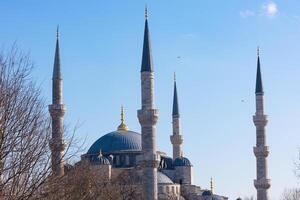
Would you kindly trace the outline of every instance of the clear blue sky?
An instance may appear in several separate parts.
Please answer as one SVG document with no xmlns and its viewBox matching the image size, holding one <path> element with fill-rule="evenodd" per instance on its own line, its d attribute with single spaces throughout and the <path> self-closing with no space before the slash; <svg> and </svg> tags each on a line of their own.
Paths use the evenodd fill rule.
<svg viewBox="0 0 300 200">
<path fill-rule="evenodd" d="M 255 128 L 252 122 L 252 116 L 255 112 L 254 93 L 256 66 L 256 46 L 260 45 L 265 98 L 266 113 L 270 116 L 267 128 L 267 139 L 271 152 L 269 158 L 269 175 L 272 180 L 271 199 L 276 200 L 285 187 L 297 187 L 298 181 L 293 172 L 297 158 L 300 139 L 300 0 L 288 0 L 266 1 L 262 0 L 190 1 L 164 1 L 158 0 L 140 1 L 136 0 L 115 1 L 91 0 L 87 1 L 55 0 L 47 1 L 29 0 L 23 1 L 11 0 L 0 2 L 0 44 L 6 48 L 16 41 L 20 48 L 30 52 L 36 66 L 34 74 L 49 104 L 51 95 L 51 80 L 55 42 L 55 34 L 56 24 L 60 25 L 61 56 L 64 80 L 64 100 L 67 107 L 66 121 L 71 127 L 79 121 L 81 125 L 76 134 L 78 138 L 87 138 L 85 145 L 86 149 L 100 136 L 116 129 L 119 123 L 120 105 L 124 105 L 126 109 L 126 122 L 131 130 L 139 131 L 140 127 L 136 115 L 136 110 L 140 108 L 140 70 L 144 21 L 144 5 L 148 4 L 150 15 L 149 19 L 155 69 L 155 94 L 156 106 L 161 111 L 157 129 L 157 140 L 159 149 L 171 155 L 171 145 L 169 139 L 171 132 L 171 110 L 173 86 L 173 71 L 177 73 L 179 99 L 182 120 L 182 132 L 184 136 L 184 153 L 194 164 L 197 184 L 205 188 L 209 187 L 209 180 L 212 175 L 215 181 L 215 192 L 234 198 L 248 196 L 255 194 L 253 183 L 255 176 L 255 159 L 252 149 L 255 143 Z"/>
</svg>

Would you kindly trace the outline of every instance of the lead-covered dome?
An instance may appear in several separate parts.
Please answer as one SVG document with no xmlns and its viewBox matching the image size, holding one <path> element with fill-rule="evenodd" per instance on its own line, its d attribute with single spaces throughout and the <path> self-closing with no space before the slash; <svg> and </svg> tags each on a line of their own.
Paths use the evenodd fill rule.
<svg viewBox="0 0 300 200">
<path fill-rule="evenodd" d="M 158 184 L 173 184 L 173 181 L 166 175 L 161 172 L 158 171 L 157 174 L 157 180 Z"/>
<path fill-rule="evenodd" d="M 110 153 L 121 151 L 141 151 L 141 136 L 139 133 L 131 131 L 123 130 L 119 130 L 117 131 L 111 132 L 99 138 L 89 149 L 87 153 L 90 154 L 98 154 L 100 150 L 105 154 Z"/>
<path fill-rule="evenodd" d="M 106 134 L 98 139 L 89 149 L 87 153 L 88 154 L 97 154 L 101 151 L 106 154 L 113 153 L 121 151 L 141 151 L 141 134 L 129 130 L 127 126 L 124 122 L 125 115 L 124 114 L 124 109 L 122 105 L 121 110 L 121 123 L 118 127 L 117 131 L 109 132 L 111 133 Z"/>
<path fill-rule="evenodd" d="M 192 165 L 188 158 L 184 157 L 179 157 L 174 160 L 174 164 L 175 168 L 177 166 L 192 166 Z"/>
<path fill-rule="evenodd" d="M 202 194 L 202 196 L 212 196 L 212 192 L 209 190 L 205 190 Z"/>
</svg>

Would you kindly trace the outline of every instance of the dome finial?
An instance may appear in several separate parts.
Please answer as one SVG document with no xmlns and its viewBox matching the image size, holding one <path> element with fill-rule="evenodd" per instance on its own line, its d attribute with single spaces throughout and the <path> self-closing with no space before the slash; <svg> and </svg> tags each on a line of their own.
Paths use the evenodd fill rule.
<svg viewBox="0 0 300 200">
<path fill-rule="evenodd" d="M 58 40 L 59 37 L 59 25 L 57 25 L 56 36 Z"/>
<path fill-rule="evenodd" d="M 124 107 L 122 105 L 121 108 L 121 123 L 118 127 L 118 131 L 128 131 L 128 128 L 126 124 L 124 123 L 125 121 Z"/>
<path fill-rule="evenodd" d="M 176 72 L 174 72 L 174 82 L 176 82 Z"/>
<path fill-rule="evenodd" d="M 145 6 L 145 18 L 147 21 L 148 17 L 148 12 L 147 3 Z"/>
<path fill-rule="evenodd" d="M 210 188 L 212 195 L 213 193 L 214 187 L 213 182 L 213 178 L 211 176 L 210 184 Z"/>
<path fill-rule="evenodd" d="M 257 55 L 259 58 L 260 54 L 260 48 L 261 47 L 257 46 Z"/>
</svg>

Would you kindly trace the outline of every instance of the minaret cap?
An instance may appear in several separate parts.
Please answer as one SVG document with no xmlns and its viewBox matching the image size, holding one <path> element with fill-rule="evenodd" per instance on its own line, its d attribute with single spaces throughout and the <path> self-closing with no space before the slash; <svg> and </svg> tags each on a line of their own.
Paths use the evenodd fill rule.
<svg viewBox="0 0 300 200">
<path fill-rule="evenodd" d="M 118 131 L 128 131 L 128 127 L 127 126 L 124 122 L 125 122 L 124 108 L 125 107 L 121 106 L 121 123 L 118 127 Z"/>
<path fill-rule="evenodd" d="M 213 193 L 214 187 L 213 182 L 213 178 L 211 176 L 210 184 L 210 188 L 212 195 Z"/>
<path fill-rule="evenodd" d="M 55 55 L 54 62 L 53 75 L 53 79 L 62 79 L 61 70 L 60 56 L 59 39 L 59 28 L 57 25 L 56 36 L 56 42 Z"/>
<path fill-rule="evenodd" d="M 176 79 L 176 75 L 174 72 L 174 90 L 173 99 L 173 103 L 172 116 L 174 117 L 178 117 L 180 116 L 179 112 L 178 97 L 177 92 Z"/>
<path fill-rule="evenodd" d="M 153 72 L 153 64 L 152 57 L 151 46 L 149 30 L 148 25 L 148 10 L 146 6 L 145 11 L 145 24 L 144 33 L 143 50 L 142 57 L 141 72 Z"/>
<path fill-rule="evenodd" d="M 59 25 L 57 25 L 57 29 L 56 34 L 57 40 L 59 37 Z"/>
<path fill-rule="evenodd" d="M 260 57 L 260 49 L 258 46 L 257 51 L 257 70 L 256 79 L 255 94 L 258 95 L 263 95 L 264 93 L 263 88 L 262 77 L 261 72 Z"/>
<path fill-rule="evenodd" d="M 176 72 L 174 72 L 174 82 L 176 82 Z"/>
<path fill-rule="evenodd" d="M 146 4 L 145 9 L 145 18 L 147 21 L 148 17 L 148 9 Z"/>
</svg>

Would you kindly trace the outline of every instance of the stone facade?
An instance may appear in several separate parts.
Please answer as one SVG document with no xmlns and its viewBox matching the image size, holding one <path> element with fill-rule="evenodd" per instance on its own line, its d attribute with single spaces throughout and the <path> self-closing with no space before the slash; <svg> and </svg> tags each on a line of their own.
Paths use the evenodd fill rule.
<svg viewBox="0 0 300 200">
<path fill-rule="evenodd" d="M 181 184 L 193 185 L 193 178 L 194 176 L 193 171 L 193 167 L 191 166 L 176 166 L 175 169 L 175 173 L 174 182 Z"/>
<path fill-rule="evenodd" d="M 143 161 L 142 159 L 141 164 L 143 171 L 143 196 L 145 200 L 157 200 L 158 196 L 157 185 L 157 169 L 159 161 L 158 161 L 156 153 L 156 129 L 155 125 L 157 121 L 158 117 L 158 110 L 154 109 L 154 104 L 153 100 L 154 92 L 154 76 L 153 72 L 141 72 L 142 97 L 142 109 L 138 110 L 138 118 L 141 125 L 142 141 Z"/>
<path fill-rule="evenodd" d="M 182 156 L 182 150 L 181 145 L 183 142 L 183 138 L 181 134 L 180 136 L 180 120 L 179 116 L 174 116 L 172 117 L 173 135 L 170 136 L 170 139 L 173 146 L 173 159 L 177 159 L 175 158 Z"/>
</svg>

